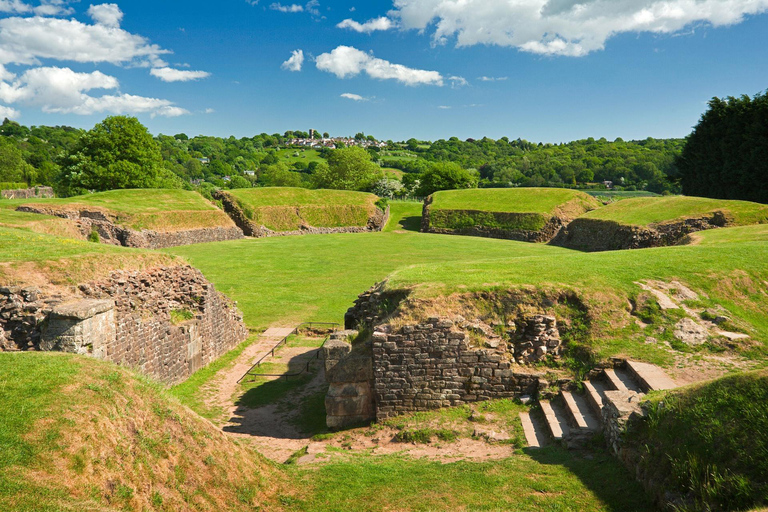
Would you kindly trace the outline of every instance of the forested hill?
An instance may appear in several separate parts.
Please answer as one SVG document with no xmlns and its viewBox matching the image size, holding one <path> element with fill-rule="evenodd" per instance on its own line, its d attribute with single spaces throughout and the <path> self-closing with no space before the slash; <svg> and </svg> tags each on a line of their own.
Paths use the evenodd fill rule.
<svg viewBox="0 0 768 512">
<path fill-rule="evenodd" d="M 463 141 L 454 137 L 448 140 L 439 140 L 430 144 L 419 144 L 411 139 L 408 145 L 410 150 L 425 160 L 434 161 L 452 161 L 466 168 L 473 168 L 479 170 L 482 186 L 568 186 L 596 182 L 611 181 L 616 185 L 631 189 L 648 190 L 659 193 L 675 190 L 674 182 L 677 177 L 676 159 L 685 145 L 685 139 L 656 139 L 650 138 L 640 141 L 625 141 L 619 138 L 612 142 L 602 139 L 589 138 L 564 144 L 538 144 L 519 139 L 511 141 L 505 137 L 495 140 L 487 138 Z M 422 172 L 423 162 L 399 160 L 388 161 L 385 156 L 384 164 L 409 172 Z"/>
<path fill-rule="evenodd" d="M 417 193 L 419 184 L 437 163 L 450 163 L 443 173 L 456 173 L 456 166 L 469 171 L 468 186 L 495 187 L 526 186 L 557 186 L 588 188 L 609 180 L 618 188 L 659 192 L 678 191 L 675 161 L 685 144 L 685 139 L 648 139 L 640 141 L 589 139 L 562 144 L 545 144 L 505 138 L 495 140 L 487 138 L 462 140 L 454 138 L 432 142 L 409 141 L 400 143 L 389 141 L 386 148 L 368 148 L 370 158 L 384 169 L 396 169 L 406 172 L 401 178 L 406 190 Z M 165 186 L 188 186 L 193 180 L 224 188 L 259 186 L 316 186 L 318 180 L 313 179 L 319 165 L 324 164 L 333 150 L 325 148 L 317 151 L 285 146 L 298 132 L 287 132 L 283 135 L 262 133 L 249 138 L 198 136 L 191 138 L 184 134 L 154 136 L 156 149 L 161 156 Z M 0 127 L 0 182 L 36 185 L 57 185 L 60 168 L 86 131 L 69 127 L 26 127 L 7 119 Z"/>
</svg>

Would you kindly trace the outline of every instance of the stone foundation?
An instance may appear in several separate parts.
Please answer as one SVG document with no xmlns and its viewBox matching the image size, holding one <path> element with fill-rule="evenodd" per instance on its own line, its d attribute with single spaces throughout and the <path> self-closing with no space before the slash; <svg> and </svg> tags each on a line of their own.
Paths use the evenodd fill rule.
<svg viewBox="0 0 768 512">
<path fill-rule="evenodd" d="M 322 352 L 325 365 L 325 374 L 330 386 L 325 399 L 327 427 L 334 429 L 352 427 L 369 422 L 375 418 L 374 396 L 373 389 L 373 373 L 370 346 L 364 344 L 354 349 L 345 339 L 356 330 L 336 333 L 324 346 Z"/>
<path fill-rule="evenodd" d="M 175 231 L 161 232 L 150 230 L 135 230 L 121 226 L 103 212 L 95 209 L 67 210 L 46 207 L 45 204 L 20 206 L 17 211 L 50 215 L 68 219 L 75 222 L 83 237 L 87 237 L 93 232 L 98 233 L 100 243 L 138 248 L 157 249 L 184 245 L 240 239 L 244 237 L 242 230 L 235 226 L 225 227 L 214 227 Z"/>
<path fill-rule="evenodd" d="M 46 296 L 34 288 L 0 288 L 0 350 L 58 350 L 92 356 L 136 369 L 145 374 L 171 384 L 179 382 L 234 347 L 248 336 L 241 314 L 232 302 L 214 288 L 197 269 L 187 266 L 156 269 L 142 272 L 115 271 L 107 280 L 85 284 L 79 287 L 79 296 Z"/>
<path fill-rule="evenodd" d="M 518 328 L 514 343 L 514 357 L 519 364 L 528 364 L 537 362 L 549 356 L 559 357 L 562 350 L 560 335 L 557 326 L 557 322 L 554 316 L 542 315 L 536 315 L 523 320 Z"/>
</svg>

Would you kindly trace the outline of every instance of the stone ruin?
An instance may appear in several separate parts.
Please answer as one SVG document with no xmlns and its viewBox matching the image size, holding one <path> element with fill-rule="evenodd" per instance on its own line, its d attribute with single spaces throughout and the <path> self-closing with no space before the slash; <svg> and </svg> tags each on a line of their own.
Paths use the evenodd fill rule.
<svg viewBox="0 0 768 512">
<path fill-rule="evenodd" d="M 562 343 L 557 325 L 556 317 L 547 315 L 535 315 L 522 320 L 517 332 L 514 337 L 514 358 L 520 364 L 528 364 L 537 362 L 549 356 L 560 357 L 562 350 Z"/>
</svg>

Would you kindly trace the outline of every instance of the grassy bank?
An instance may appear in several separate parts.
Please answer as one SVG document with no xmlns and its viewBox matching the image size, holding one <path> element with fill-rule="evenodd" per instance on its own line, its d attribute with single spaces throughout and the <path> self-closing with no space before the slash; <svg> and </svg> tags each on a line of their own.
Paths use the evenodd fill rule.
<svg viewBox="0 0 768 512">
<path fill-rule="evenodd" d="M 432 208 L 448 210 L 473 210 L 491 212 L 534 213 L 553 215 L 558 208 L 563 208 L 567 203 L 575 202 L 588 209 L 598 208 L 599 204 L 594 198 L 582 192 L 568 189 L 542 188 L 509 188 L 505 189 L 483 189 L 455 190 L 436 192 L 433 196 Z"/>
</svg>

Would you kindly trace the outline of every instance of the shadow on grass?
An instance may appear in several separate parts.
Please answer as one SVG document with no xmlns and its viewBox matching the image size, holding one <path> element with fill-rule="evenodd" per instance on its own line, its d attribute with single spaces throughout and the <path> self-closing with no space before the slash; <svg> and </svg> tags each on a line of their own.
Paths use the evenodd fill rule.
<svg viewBox="0 0 768 512">
<path fill-rule="evenodd" d="M 525 448 L 524 452 L 535 461 L 543 465 L 554 465 L 566 468 L 607 505 L 607 510 L 622 512 L 629 510 L 637 512 L 657 510 L 640 485 L 619 461 L 603 450 L 583 451 L 570 451 L 560 447 L 546 447 L 544 448 Z"/>
<path fill-rule="evenodd" d="M 304 371 L 299 375 L 282 377 L 270 380 L 257 380 L 234 402 L 237 407 L 228 425 L 222 429 L 226 432 L 272 437 L 282 439 L 306 439 L 316 434 L 328 432 L 325 425 L 325 395 L 327 390 L 322 360 L 316 358 L 317 349 L 295 356 L 288 361 L 288 373 L 296 373 L 306 368 L 309 361 L 309 372 Z M 295 428 L 285 428 L 286 421 Z"/>
<path fill-rule="evenodd" d="M 398 229 L 402 229 L 402 230 L 419 232 L 421 225 L 421 216 L 410 216 L 401 218 L 398 222 Z"/>
</svg>

